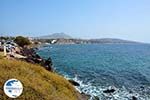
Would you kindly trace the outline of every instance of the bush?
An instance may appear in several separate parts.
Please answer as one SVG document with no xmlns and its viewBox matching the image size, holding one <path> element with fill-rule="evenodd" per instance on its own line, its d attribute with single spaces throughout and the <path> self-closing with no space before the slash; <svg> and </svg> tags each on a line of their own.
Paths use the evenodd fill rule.
<svg viewBox="0 0 150 100">
<path fill-rule="evenodd" d="M 23 47 L 27 45 L 30 45 L 31 44 L 29 39 L 21 36 L 19 36 L 15 38 L 14 42 L 16 42 L 19 46 Z"/>
</svg>

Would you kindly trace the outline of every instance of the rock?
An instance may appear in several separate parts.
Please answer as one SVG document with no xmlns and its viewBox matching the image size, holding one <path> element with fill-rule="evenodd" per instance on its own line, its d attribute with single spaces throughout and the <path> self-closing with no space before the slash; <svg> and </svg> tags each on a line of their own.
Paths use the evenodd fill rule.
<svg viewBox="0 0 150 100">
<path fill-rule="evenodd" d="M 28 57 L 28 56 L 32 56 L 30 55 L 34 54 L 34 50 L 32 49 L 24 48 L 21 50 L 21 54 Z"/>
<path fill-rule="evenodd" d="M 73 80 L 68 80 L 72 85 L 76 86 L 80 86 L 81 85 L 77 82 Z"/>
<path fill-rule="evenodd" d="M 94 100 L 100 100 L 98 96 L 95 96 L 91 99 Z"/>
<path fill-rule="evenodd" d="M 36 47 L 34 49 L 36 50 L 40 50 Z"/>
<path fill-rule="evenodd" d="M 42 59 L 38 58 L 33 58 L 33 61 L 38 64 L 40 64 L 42 61 Z"/>
<path fill-rule="evenodd" d="M 14 58 L 14 55 L 10 55 L 10 57 Z"/>
<path fill-rule="evenodd" d="M 132 95 L 132 100 L 138 100 L 137 97 L 133 96 Z"/>
<path fill-rule="evenodd" d="M 82 92 L 83 93 L 79 93 L 78 91 L 77 95 L 78 93 L 78 100 L 89 100 L 91 96 Z"/>
<path fill-rule="evenodd" d="M 144 86 L 140 86 L 140 89 L 143 90 L 145 89 Z"/>
<path fill-rule="evenodd" d="M 45 68 L 45 69 L 49 71 L 53 71 L 52 66 L 52 64 L 53 66 L 52 61 L 50 57 L 46 60 L 41 58 L 36 52 L 36 49 L 32 48 L 22 48 L 21 52 L 19 53 L 22 55 L 27 57 L 28 58 L 24 59 L 25 61 L 35 64 L 39 64 Z"/>
<path fill-rule="evenodd" d="M 129 91 L 130 94 L 134 93 L 132 92 L 134 91 Z"/>
<path fill-rule="evenodd" d="M 41 59 L 41 57 L 37 54 L 35 54 L 35 57 Z"/>
<path fill-rule="evenodd" d="M 32 64 L 36 63 L 32 60 L 34 59 L 29 58 L 27 58 L 24 60 L 30 63 L 34 63 Z"/>
<path fill-rule="evenodd" d="M 46 60 L 45 59 L 44 66 L 45 66 L 47 70 L 52 71 L 53 71 L 52 68 L 52 61 L 50 57 Z"/>
<path fill-rule="evenodd" d="M 105 93 L 114 93 L 115 91 L 115 89 L 111 88 L 113 89 L 109 89 L 102 91 Z"/>
</svg>

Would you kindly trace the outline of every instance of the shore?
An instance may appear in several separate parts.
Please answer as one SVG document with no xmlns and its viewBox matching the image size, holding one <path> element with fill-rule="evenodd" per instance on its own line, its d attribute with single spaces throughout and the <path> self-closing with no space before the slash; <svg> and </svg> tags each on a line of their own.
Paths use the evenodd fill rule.
<svg viewBox="0 0 150 100">
<path fill-rule="evenodd" d="M 54 69 L 53 66 L 54 68 L 53 63 L 51 57 L 47 58 L 49 59 L 44 59 L 39 55 L 38 55 L 36 51 L 39 49 L 37 47 L 33 47 L 35 48 L 25 49 L 24 49 L 22 53 L 24 56 L 28 56 L 27 57 L 25 60 L 28 62 L 35 64 L 39 64 L 45 68 L 47 70 L 51 72 L 54 72 L 55 73 Z M 90 99 L 90 95 L 84 93 L 80 93 L 77 89 L 77 94 L 80 99 L 78 100 L 89 100 Z M 73 80 L 68 79 L 70 80 L 68 80 L 74 87 L 79 86 L 81 85 L 77 82 Z M 94 100 L 98 100 L 100 99 L 96 99 Z"/>
<path fill-rule="evenodd" d="M 9 59 L 13 59 L 18 61 L 18 60 L 29 63 L 36 65 L 40 65 L 41 66 L 46 70 L 51 73 L 57 73 L 52 69 L 54 69 L 53 66 L 52 60 L 50 56 L 48 59 L 44 59 L 40 56 L 38 55 L 36 51 L 39 49 L 36 47 L 27 47 L 25 48 L 20 49 L 20 51 L 12 55 L 8 54 L 10 55 L 6 57 Z M 76 91 L 77 95 L 79 99 L 76 100 L 88 100 L 90 99 L 90 95 L 84 94 L 86 93 L 81 93 L 77 90 Z M 81 85 L 77 82 L 73 80 L 68 80 L 69 83 L 72 84 L 72 85 L 74 88 L 75 89 L 77 88 L 74 87 L 78 86 L 79 86 Z"/>
</svg>

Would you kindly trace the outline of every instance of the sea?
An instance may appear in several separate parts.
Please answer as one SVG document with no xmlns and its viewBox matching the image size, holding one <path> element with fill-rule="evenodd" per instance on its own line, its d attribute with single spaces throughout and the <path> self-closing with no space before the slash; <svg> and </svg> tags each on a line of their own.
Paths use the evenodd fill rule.
<svg viewBox="0 0 150 100">
<path fill-rule="evenodd" d="M 80 93 L 85 93 L 91 96 L 90 100 L 94 100 L 95 97 L 100 99 L 98 100 L 136 100 L 135 97 L 138 100 L 150 100 L 150 44 L 142 44 L 135 43 L 131 44 L 78 44 L 50 45 L 46 45 L 39 47 L 38 54 L 44 58 L 46 59 L 51 56 L 53 63 L 53 67 L 57 73 L 58 73 L 64 76 L 65 78 L 74 80 L 81 84 L 77 87 L 76 88 Z M 112 93 L 106 93 L 103 91 L 107 90 L 111 90 L 109 89 L 114 89 L 116 90 Z"/>
</svg>

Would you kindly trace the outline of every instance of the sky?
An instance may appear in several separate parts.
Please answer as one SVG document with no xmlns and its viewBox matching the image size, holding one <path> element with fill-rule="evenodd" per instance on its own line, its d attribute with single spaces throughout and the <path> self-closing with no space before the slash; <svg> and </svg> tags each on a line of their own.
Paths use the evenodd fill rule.
<svg viewBox="0 0 150 100">
<path fill-rule="evenodd" d="M 146 42 L 150 43 L 150 0 L 0 0 L 0 35 L 10 35 L 15 36 L 19 35 L 30 36 L 39 36 L 62 32 L 76 38 L 117 38 L 137 41 Z"/>
</svg>

